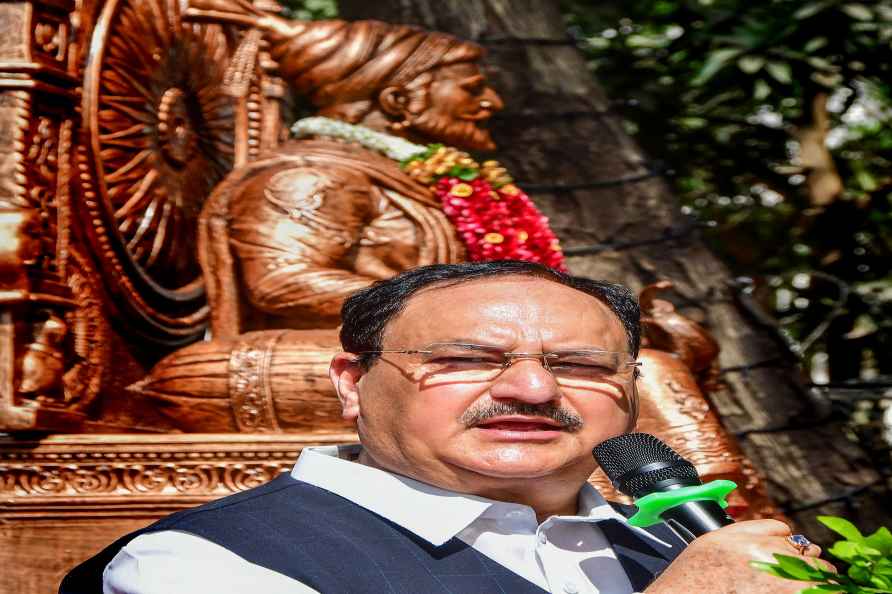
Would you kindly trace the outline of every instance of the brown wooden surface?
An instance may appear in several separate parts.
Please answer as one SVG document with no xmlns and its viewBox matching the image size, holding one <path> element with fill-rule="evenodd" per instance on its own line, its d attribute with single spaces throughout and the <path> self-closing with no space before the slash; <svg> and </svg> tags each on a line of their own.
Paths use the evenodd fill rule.
<svg viewBox="0 0 892 594">
<path fill-rule="evenodd" d="M 0 575 L 0 591 L 4 594 L 49 594 L 57 591 L 60 581 L 67 571 L 93 554 L 101 550 L 116 538 L 150 523 L 154 518 L 113 519 L 105 520 L 80 520 L 72 518 L 62 522 L 38 520 L 28 523 L 0 524 L 0 565 L 4 568 Z"/>
<path fill-rule="evenodd" d="M 582 54 L 569 42 L 557 4 L 546 0 L 379 0 L 341 0 L 339 13 L 347 19 L 374 18 L 392 22 L 416 23 L 478 41 L 488 49 L 487 61 L 495 89 L 510 100 L 491 126 L 499 151 L 497 155 L 523 187 L 525 182 L 571 184 L 641 177 L 638 182 L 561 192 L 531 191 L 570 253 L 574 246 L 615 242 L 628 243 L 629 247 L 569 258 L 568 265 L 574 273 L 620 281 L 639 289 L 665 277 L 676 285 L 670 297 L 685 315 L 703 322 L 721 346 L 720 364 L 723 369 L 766 363 L 745 373 L 730 371 L 722 375 L 723 388 L 710 396 L 726 427 L 739 436 L 744 452 L 768 478 L 771 495 L 789 510 L 800 527 L 816 540 L 828 539 L 829 533 L 813 519 L 817 514 L 842 514 L 867 530 L 892 522 L 892 512 L 876 472 L 862 450 L 848 440 L 841 423 L 824 420 L 828 404 L 806 392 L 794 362 L 781 345 L 736 300 L 730 273 L 688 228 L 692 223 L 680 214 L 679 206 L 662 178 L 647 177 L 647 158 L 624 131 L 611 102 L 588 71 Z M 812 508 L 808 503 L 855 491 L 852 507 L 836 501 Z M 675 234 L 683 236 L 673 242 L 662 239 Z"/>
<path fill-rule="evenodd" d="M 79 562 L 100 551 L 119 536 L 167 515 L 265 482 L 290 469 L 304 446 L 356 442 L 356 434 L 339 432 L 310 437 L 245 434 L 56 436 L 37 441 L 0 437 L 0 594 L 41 594 L 55 591 L 63 574 Z"/>
</svg>

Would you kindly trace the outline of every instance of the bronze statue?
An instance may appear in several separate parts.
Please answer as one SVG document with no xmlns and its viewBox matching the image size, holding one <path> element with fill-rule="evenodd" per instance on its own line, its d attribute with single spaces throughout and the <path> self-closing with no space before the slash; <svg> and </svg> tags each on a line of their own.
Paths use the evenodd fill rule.
<svg viewBox="0 0 892 594">
<path fill-rule="evenodd" d="M 338 311 L 346 294 L 415 265 L 462 260 L 465 252 L 430 188 L 409 176 L 397 162 L 369 146 L 330 137 L 320 128 L 314 136 L 289 141 L 276 151 L 232 172 L 217 188 L 205 206 L 201 222 L 200 250 L 212 315 L 212 329 L 216 337 L 269 328 L 333 328 L 339 324 Z M 472 150 L 487 150 L 495 147 L 483 124 L 501 105 L 501 99 L 486 84 L 477 63 L 483 53 L 478 46 L 441 33 L 375 22 L 293 22 L 246 7 L 250 12 L 235 12 L 230 18 L 246 19 L 265 33 L 280 76 L 318 110 L 318 115 L 418 142 L 441 142 Z M 216 19 L 228 3 L 208 2 Z"/>
</svg>

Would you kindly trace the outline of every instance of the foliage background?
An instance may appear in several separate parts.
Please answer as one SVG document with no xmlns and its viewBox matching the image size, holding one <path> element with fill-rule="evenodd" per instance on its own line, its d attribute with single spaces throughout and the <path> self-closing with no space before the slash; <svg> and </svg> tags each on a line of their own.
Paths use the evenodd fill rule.
<svg viewBox="0 0 892 594">
<path fill-rule="evenodd" d="M 562 4 L 569 30 L 589 58 L 589 66 L 621 110 L 628 128 L 650 156 L 661 163 L 687 213 L 702 225 L 709 243 L 739 277 L 741 291 L 751 296 L 802 362 L 816 389 L 828 391 L 840 414 L 848 416 L 853 438 L 865 442 L 889 477 L 889 446 L 892 423 L 892 359 L 889 355 L 892 337 L 892 179 L 892 89 L 889 84 L 892 32 L 892 2 L 672 0 L 595 3 L 565 0 Z"/>
<path fill-rule="evenodd" d="M 892 478 L 892 355 L 892 168 L 892 88 L 889 81 L 892 35 L 892 1 L 850 2 L 835 0 L 626 0 L 622 2 L 560 1 L 569 34 L 588 58 L 588 66 L 611 97 L 626 126 L 672 184 L 685 212 L 702 230 L 709 243 L 737 276 L 741 295 L 801 360 L 815 390 L 825 391 L 835 405 L 835 413 L 847 419 L 851 438 L 860 442 L 872 453 L 881 473 Z M 293 18 L 331 18 L 337 14 L 336 0 L 288 0 L 284 11 Z"/>
</svg>

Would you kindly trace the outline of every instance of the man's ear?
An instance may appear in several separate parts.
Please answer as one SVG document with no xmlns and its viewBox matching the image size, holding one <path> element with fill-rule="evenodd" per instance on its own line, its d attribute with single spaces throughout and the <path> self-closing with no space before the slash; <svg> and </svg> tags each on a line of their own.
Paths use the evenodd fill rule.
<svg viewBox="0 0 892 594">
<path fill-rule="evenodd" d="M 358 383 L 364 372 L 357 356 L 351 353 L 340 352 L 332 360 L 329 370 L 329 375 L 342 407 L 342 417 L 347 420 L 355 421 L 360 413 L 359 392 Z"/>
<path fill-rule="evenodd" d="M 408 97 L 404 88 L 396 86 L 391 86 L 381 90 L 378 96 L 378 102 L 382 110 L 389 115 L 402 119 L 408 112 Z"/>
</svg>

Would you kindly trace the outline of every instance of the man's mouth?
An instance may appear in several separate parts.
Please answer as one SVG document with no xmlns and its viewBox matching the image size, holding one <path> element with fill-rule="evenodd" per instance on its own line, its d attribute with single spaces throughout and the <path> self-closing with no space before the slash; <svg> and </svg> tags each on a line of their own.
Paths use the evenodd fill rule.
<svg viewBox="0 0 892 594">
<path fill-rule="evenodd" d="M 460 118 L 469 121 L 476 122 L 478 126 L 485 127 L 488 121 L 492 117 L 492 113 L 488 110 L 484 110 L 474 113 L 466 114 Z"/>
<path fill-rule="evenodd" d="M 518 417 L 499 417 L 486 420 L 475 425 L 476 429 L 481 430 L 487 434 L 498 439 L 550 439 L 555 437 L 566 429 L 554 420 L 538 417 Z"/>
</svg>

